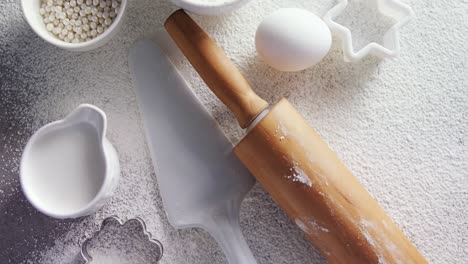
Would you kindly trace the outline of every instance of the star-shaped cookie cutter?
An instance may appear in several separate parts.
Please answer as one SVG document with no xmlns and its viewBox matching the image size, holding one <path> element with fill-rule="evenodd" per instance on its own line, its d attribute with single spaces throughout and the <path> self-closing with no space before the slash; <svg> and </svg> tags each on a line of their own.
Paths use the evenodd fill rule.
<svg viewBox="0 0 468 264">
<path fill-rule="evenodd" d="M 383 35 L 383 46 L 375 42 L 371 42 L 355 53 L 353 46 L 351 31 L 342 25 L 334 21 L 345 9 L 348 4 L 348 0 L 337 0 L 340 2 L 326 13 L 323 18 L 325 22 L 329 27 L 333 34 L 342 40 L 342 44 L 344 60 L 350 62 L 357 62 L 370 54 L 382 58 L 391 58 L 396 56 L 400 53 L 399 34 L 399 29 L 413 19 L 415 15 L 411 7 L 397 0 L 377 0 L 377 8 L 380 13 L 390 17 L 398 21 Z"/>
</svg>

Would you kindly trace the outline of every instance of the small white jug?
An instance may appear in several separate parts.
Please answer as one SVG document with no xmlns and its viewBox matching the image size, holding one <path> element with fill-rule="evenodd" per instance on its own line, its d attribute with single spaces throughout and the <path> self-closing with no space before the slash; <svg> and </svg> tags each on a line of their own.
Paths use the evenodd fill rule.
<svg viewBox="0 0 468 264">
<path fill-rule="evenodd" d="M 62 219 L 67 218 L 75 218 L 91 214 L 100 209 L 111 196 L 117 185 L 120 173 L 120 169 L 117 152 L 105 136 L 107 122 L 105 113 L 94 105 L 82 104 L 64 119 L 47 124 L 36 132 L 29 140 L 22 155 L 20 167 L 20 180 L 23 192 L 31 204 L 39 211 L 49 216 Z"/>
</svg>

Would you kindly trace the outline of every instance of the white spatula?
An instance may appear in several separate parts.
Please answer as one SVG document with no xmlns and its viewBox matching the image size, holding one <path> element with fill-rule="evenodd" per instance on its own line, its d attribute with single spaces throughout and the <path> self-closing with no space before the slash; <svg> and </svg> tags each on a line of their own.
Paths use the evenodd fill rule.
<svg viewBox="0 0 468 264">
<path fill-rule="evenodd" d="M 176 228 L 200 227 L 209 232 L 220 245 L 230 263 L 243 264 L 257 263 L 256 262 L 241 232 L 239 224 L 239 209 L 243 198 L 254 183 L 254 179 L 234 155 L 232 151 L 232 145 L 220 129 L 215 121 L 202 105 L 179 73 L 157 45 L 149 40 L 143 40 L 134 45 L 130 50 L 129 63 L 136 92 L 146 129 L 146 133 L 164 206 L 170 223 Z"/>
</svg>

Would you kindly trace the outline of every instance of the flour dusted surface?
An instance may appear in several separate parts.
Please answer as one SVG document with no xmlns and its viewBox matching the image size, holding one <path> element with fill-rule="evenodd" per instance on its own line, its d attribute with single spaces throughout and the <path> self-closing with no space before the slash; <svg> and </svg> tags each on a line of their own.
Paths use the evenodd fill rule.
<svg viewBox="0 0 468 264">
<path fill-rule="evenodd" d="M 80 243 L 108 216 L 116 214 L 124 220 L 139 216 L 147 222 L 149 231 L 165 245 L 165 251 L 161 263 L 226 263 L 223 253 L 207 233 L 197 229 L 176 231 L 168 224 L 158 191 L 128 70 L 127 51 L 134 41 L 161 29 L 164 19 L 176 8 L 168 1 L 137 0 L 129 2 L 128 17 L 121 31 L 109 44 L 95 51 L 84 53 L 72 53 L 57 49 L 38 38 L 23 20 L 18 0 L 5 0 L 0 3 L 0 234 L 0 259 L 6 259 L 13 263 L 77 263 Z M 304 7 L 321 16 L 335 3 L 331 1 L 291 0 L 257 0 L 226 17 L 194 17 L 217 41 L 240 68 L 257 92 L 272 104 L 285 96 L 325 140 L 427 258 L 432 263 L 461 263 L 468 258 L 465 235 L 468 231 L 465 213 L 468 209 L 467 120 L 467 56 L 465 42 L 468 28 L 452 25 L 463 25 L 468 15 L 466 3 L 458 0 L 438 1 L 406 1 L 416 12 L 418 18 L 401 31 L 401 57 L 379 63 L 372 58 L 353 65 L 343 62 L 338 43 L 334 43 L 330 54 L 314 68 L 298 73 L 282 73 L 270 69 L 256 57 L 253 37 L 258 24 L 264 17 L 280 7 Z M 114 196 L 104 208 L 91 217 L 65 221 L 50 219 L 36 212 L 25 200 L 19 188 L 18 175 L 19 158 L 25 143 L 35 130 L 47 123 L 61 118 L 81 103 L 92 103 L 105 111 L 109 120 L 108 137 L 118 151 L 122 169 L 122 178 Z M 256 185 L 244 201 L 241 211 L 241 223 L 244 234 L 259 263 L 325 263 L 295 224 L 285 215 L 260 186 Z M 234 118 L 203 84 L 201 80 L 185 61 L 177 59 L 176 63 L 190 82 L 200 99 L 219 122 L 228 136 L 235 142 L 242 136 Z"/>
</svg>

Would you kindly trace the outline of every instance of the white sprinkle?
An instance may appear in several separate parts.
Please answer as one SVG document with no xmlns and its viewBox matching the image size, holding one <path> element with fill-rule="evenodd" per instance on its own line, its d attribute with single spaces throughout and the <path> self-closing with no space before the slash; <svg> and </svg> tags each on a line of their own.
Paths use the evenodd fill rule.
<svg viewBox="0 0 468 264">
<path fill-rule="evenodd" d="M 105 32 L 108 27 L 112 24 L 113 18 L 117 16 L 119 6 L 121 1 L 119 0 L 43 0 L 40 7 L 39 12 L 47 29 L 61 39 L 65 41 L 76 43 L 76 40 L 94 38 Z M 83 36 L 84 32 L 88 32 Z"/>
<path fill-rule="evenodd" d="M 46 29 L 49 31 L 53 31 L 54 27 L 55 26 L 51 23 L 49 23 L 48 25 L 47 23 Z"/>
</svg>

